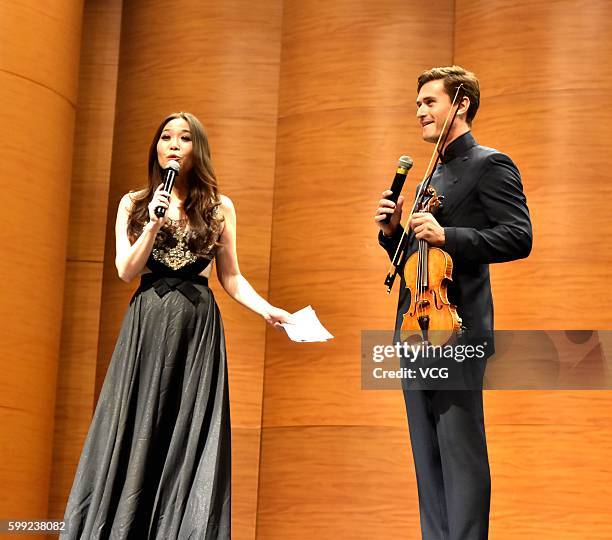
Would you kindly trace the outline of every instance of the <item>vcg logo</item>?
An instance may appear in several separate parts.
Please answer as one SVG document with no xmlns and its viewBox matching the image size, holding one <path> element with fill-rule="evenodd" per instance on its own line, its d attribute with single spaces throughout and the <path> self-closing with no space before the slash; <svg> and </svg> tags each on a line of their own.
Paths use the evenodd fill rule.
<svg viewBox="0 0 612 540">
<path fill-rule="evenodd" d="M 440 368 L 432 367 L 424 368 L 420 367 L 419 370 L 421 375 L 424 379 L 428 378 L 435 379 L 448 379 L 449 377 L 448 368 Z"/>
</svg>

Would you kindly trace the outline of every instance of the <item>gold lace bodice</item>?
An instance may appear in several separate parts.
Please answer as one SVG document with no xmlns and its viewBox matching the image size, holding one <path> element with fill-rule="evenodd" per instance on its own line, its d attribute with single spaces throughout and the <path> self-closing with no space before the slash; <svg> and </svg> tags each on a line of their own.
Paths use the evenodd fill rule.
<svg viewBox="0 0 612 540">
<path fill-rule="evenodd" d="M 157 237 L 152 251 L 152 257 L 159 262 L 174 270 L 177 270 L 195 262 L 199 259 L 195 254 L 191 252 L 188 245 L 189 239 L 193 237 L 193 233 L 187 229 L 187 219 L 179 220 L 173 220 L 168 218 L 164 229 L 169 233 L 164 244 L 160 236 Z"/>
</svg>

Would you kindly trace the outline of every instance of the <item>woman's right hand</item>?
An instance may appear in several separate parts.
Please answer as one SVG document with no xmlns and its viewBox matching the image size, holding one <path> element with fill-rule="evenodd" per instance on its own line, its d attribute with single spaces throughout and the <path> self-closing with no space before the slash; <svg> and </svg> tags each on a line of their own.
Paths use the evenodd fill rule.
<svg viewBox="0 0 612 540">
<path fill-rule="evenodd" d="M 148 206 L 149 218 L 149 222 L 157 228 L 161 228 L 167 221 L 167 212 L 169 207 L 170 193 L 163 190 L 163 183 L 158 186 L 158 187 L 154 193 L 153 197 Z M 160 207 L 160 206 L 166 209 L 166 214 L 160 218 L 154 212 L 155 208 Z"/>
</svg>

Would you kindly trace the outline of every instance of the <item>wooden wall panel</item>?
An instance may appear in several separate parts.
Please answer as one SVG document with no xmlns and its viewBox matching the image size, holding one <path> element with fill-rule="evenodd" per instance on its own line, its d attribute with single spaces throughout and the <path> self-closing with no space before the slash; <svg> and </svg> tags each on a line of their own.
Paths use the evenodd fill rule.
<svg viewBox="0 0 612 540">
<path fill-rule="evenodd" d="M 325 370 L 357 370 L 361 329 L 392 329 L 396 300 L 386 296 L 383 283 L 389 262 L 376 240 L 377 229 L 372 217 L 382 190 L 387 189 L 399 156 L 406 152 L 416 157 L 407 188 L 411 192 L 424 171 L 428 146 L 419 139 L 415 115 L 416 79 L 407 80 L 405 72 L 417 73 L 432 63 L 450 62 L 451 41 L 430 43 L 423 38 L 426 26 L 424 18 L 420 34 L 415 34 L 412 12 L 419 13 L 418 1 L 408 8 L 402 3 L 385 2 L 375 7 L 363 2 L 357 10 L 352 2 L 337 2 L 323 8 L 316 2 L 285 3 L 284 28 L 274 213 L 274 233 L 272 243 L 271 296 L 274 302 L 293 310 L 312 304 L 337 340 L 321 345 L 297 345 L 270 333 L 266 357 L 266 403 L 265 426 L 284 425 L 286 409 L 275 405 L 280 396 L 291 396 L 297 385 L 276 384 L 276 377 L 293 374 L 303 393 L 322 401 L 337 391 L 355 392 L 356 380 L 343 384 L 332 376 L 324 387 L 303 380 L 313 361 L 325 354 L 334 361 Z M 360 413 L 348 401 L 345 406 L 323 409 L 338 423 L 360 423 Z M 380 41 L 381 34 L 405 54 L 396 54 L 396 65 L 390 64 Z M 343 74 L 362 66 L 365 73 L 354 86 L 343 83 Z M 440 1 L 435 7 L 449 15 L 437 23 L 452 26 L 449 5 Z M 319 110 L 292 112 L 301 103 L 319 104 Z M 313 86 L 309 98 L 300 97 L 313 79 L 320 79 L 320 86 Z M 375 87 L 391 87 L 383 101 Z M 329 43 L 324 55 L 315 53 L 323 41 Z M 317 14 L 321 24 L 304 24 Z M 289 104 L 293 95 L 301 100 L 295 107 Z M 292 407 L 313 407 L 297 400 Z M 325 86 L 327 73 L 336 73 Z M 379 52 L 380 66 L 375 63 L 375 52 Z M 334 93 L 339 94 L 334 103 L 328 101 Z M 363 64 L 362 57 L 370 58 L 370 65 Z M 427 49 L 430 59 L 421 58 Z"/>
<path fill-rule="evenodd" d="M 122 0 L 87 0 L 84 7 L 80 62 L 78 103 L 76 115 L 67 256 L 60 362 L 57 383 L 56 415 L 49 515 L 58 519 L 62 517 L 90 422 L 94 405 L 94 398 L 107 208 L 113 130 Z"/>
<path fill-rule="evenodd" d="M 3 209 L 2 244 L 5 254 L 0 274 L 3 289 L 1 309 L 3 355 L 0 388 L 0 517 L 43 519 L 47 514 L 54 416 L 55 387 L 58 359 L 68 217 L 69 189 L 77 80 L 82 1 L 64 1 L 49 3 L 32 2 L 0 3 L 0 101 L 3 105 L 1 121 L 5 133 L 1 153 L 5 198 Z"/>
<path fill-rule="evenodd" d="M 612 260 L 608 239 L 612 233 L 607 202 L 612 191 L 607 152 L 612 140 L 608 129 L 612 119 L 612 71 L 607 60 L 612 54 L 612 4 L 605 2 L 574 2 L 562 0 L 541 3 L 501 1 L 457 1 L 455 61 L 475 71 L 481 80 L 483 104 L 474 124 L 475 135 L 486 145 L 496 147 L 510 154 L 521 169 L 534 225 L 534 249 L 527 262 L 493 266 L 497 321 L 500 328 L 543 328 L 612 328 L 612 310 L 572 308 L 572 299 L 596 289 L 604 306 L 612 302 L 612 291 L 607 285 L 607 267 Z M 516 25 L 510 21 L 528 21 L 531 23 Z"/>
<path fill-rule="evenodd" d="M 417 538 L 419 514 L 413 467 L 410 463 L 408 433 L 404 425 L 393 426 L 322 425 L 318 426 L 291 426 L 265 429 L 262 444 L 263 465 L 259 496 L 258 537 L 266 540 L 307 538 L 325 540 L 340 539 L 363 540 L 380 539 Z"/>
<path fill-rule="evenodd" d="M 431 147 L 420 140 L 415 114 L 416 74 L 434 64 L 448 64 L 452 58 L 452 2 L 366 2 L 342 1 L 323 3 L 312 0 L 284 2 L 282 51 L 270 287 L 272 301 L 293 311 L 311 304 L 336 338 L 324 344 L 296 344 L 268 330 L 264 391 L 264 408 L 257 538 L 397 538 L 402 528 L 418 528 L 418 511 L 405 502 L 416 499 L 416 484 L 410 468 L 408 436 L 400 392 L 362 392 L 360 386 L 360 331 L 367 329 L 391 329 L 397 298 L 386 296 L 383 282 L 389 261 L 377 242 L 373 215 L 381 192 L 388 188 L 399 155 L 410 154 L 416 159 L 406 190 L 411 193 L 423 173 Z M 371 462 L 378 449 L 385 463 Z M 401 493 L 401 497 L 389 497 L 390 493 Z M 383 470 L 390 461 L 394 468 Z M 401 473 L 402 481 L 391 473 Z"/>
<path fill-rule="evenodd" d="M 365 474 L 357 481 L 342 474 L 343 459 L 358 447 L 344 426 L 373 425 L 397 428 L 403 420 L 403 406 L 397 393 L 360 392 L 358 329 L 390 327 L 395 305 L 376 290 L 377 271 L 370 262 L 381 254 L 375 240 L 363 229 L 372 212 L 373 180 L 401 152 L 415 156 L 415 178 L 427 153 L 412 126 L 413 85 L 408 86 L 410 101 L 401 126 L 388 119 L 401 111 L 383 67 L 373 66 L 372 42 L 379 40 L 388 50 L 380 65 L 393 66 L 400 43 L 387 28 L 382 32 L 377 17 L 389 4 L 347 6 L 342 2 L 310 10 L 310 3 L 285 6 L 271 284 L 272 300 L 298 308 L 311 302 L 338 339 L 328 344 L 296 346 L 269 332 L 266 355 L 264 424 L 260 486 L 259 538 L 360 536 L 390 538 L 419 529 L 417 516 L 395 514 L 373 535 L 368 520 L 359 521 L 372 505 L 358 499 L 356 516 L 337 502 L 363 489 L 382 493 L 388 483 L 366 473 L 371 463 L 355 458 L 355 475 Z M 453 23 L 454 54 L 420 53 L 421 66 L 405 54 L 400 72 L 417 74 L 423 68 L 459 62 L 477 73 L 483 86 L 483 104 L 473 130 L 481 143 L 507 151 L 521 167 L 535 228 L 534 252 L 528 260 L 493 267 L 497 328 L 609 328 L 611 310 L 568 308 L 572 298 L 583 297 L 594 278 L 605 299 L 610 295 L 603 283 L 610 256 L 605 237 L 610 234 L 604 207 L 610 191 L 605 162 L 608 138 L 610 26 L 609 7 L 602 3 L 457 2 L 455 6 L 434 6 L 426 13 L 447 14 Z M 611 524 L 604 511 L 610 502 L 609 469 L 603 461 L 610 443 L 606 428 L 610 421 L 609 392 L 505 392 L 486 392 L 486 410 L 493 477 L 492 538 L 513 538 L 518 530 L 525 536 L 543 538 L 606 538 Z M 341 441 L 342 457 L 310 432 L 310 426 L 327 426 Z M 416 493 L 411 475 L 405 485 L 393 480 L 390 497 L 399 500 Z M 585 127 L 585 99 L 601 122 Z M 583 157 L 586 179 L 576 177 L 576 157 Z M 603 504 L 575 505 L 575 493 Z M 423 35 L 415 29 L 415 16 L 407 33 L 423 44 Z M 350 39 L 359 39 L 359 53 L 346 53 Z M 400 470 L 409 453 L 393 456 Z M 399 147 L 400 133 L 408 145 Z M 516 497 L 529 491 L 535 496 Z"/>
<path fill-rule="evenodd" d="M 493 498 L 491 510 L 490 539 L 537 538 L 575 540 L 591 539 L 606 540 L 612 536 L 612 523 L 609 512 L 612 490 L 610 482 L 612 471 L 609 461 L 609 449 L 612 443 L 610 425 L 600 426 L 561 423 L 549 423 L 535 427 L 522 420 L 520 424 L 488 425 L 487 435 L 492 473 Z"/>
<path fill-rule="evenodd" d="M 2 422 L 0 515 L 44 515 L 51 444 L 51 408 L 58 338 L 68 212 L 64 189 L 48 190 L 49 178 L 64 188 L 74 163 L 63 320 L 62 362 L 59 377 L 50 515 L 60 516 L 93 408 L 101 382 L 132 290 L 115 276 L 113 225 L 120 195 L 146 182 L 146 151 L 160 118 L 177 109 L 197 114 L 208 129 L 221 191 L 233 198 L 238 214 L 238 245 L 242 270 L 256 288 L 274 303 L 293 311 L 311 303 L 337 339 L 325 344 L 296 345 L 233 302 L 213 283 L 224 318 L 229 351 L 234 475 L 234 538 L 261 538 L 418 538 L 418 507 L 403 403 L 400 392 L 367 392 L 360 390 L 360 330 L 391 328 L 397 298 L 383 293 L 387 259 L 377 244 L 372 214 L 380 192 L 387 188 L 398 156 L 407 152 L 416 159 L 405 192 L 410 196 L 432 148 L 421 141 L 414 116 L 415 78 L 422 69 L 455 62 L 475 71 L 481 80 L 484 100 L 473 129 L 480 142 L 511 154 L 521 169 L 534 224 L 534 251 L 528 260 L 492 267 L 497 328 L 610 328 L 612 310 L 575 303 L 594 289 L 605 307 L 611 298 L 604 281 L 610 257 L 606 203 L 612 190 L 606 162 L 610 140 L 610 3 L 561 0 L 534 3 L 524 0 L 340 1 L 324 3 L 314 0 L 196 2 L 189 0 L 173 6 L 170 28 L 166 2 L 129 2 L 123 10 L 116 116 L 113 123 L 120 1 L 87 0 L 84 22 L 92 41 L 83 44 L 75 154 L 70 143 L 76 96 L 77 2 L 52 7 L 32 4 L 13 9 L 0 5 L 0 43 L 11 53 L 0 57 L 0 78 L 7 125 L 24 126 L 4 148 L 15 167 L 4 171 L 30 189 L 12 189 L 17 202 L 7 207 L 6 242 L 19 236 L 15 259 L 28 261 L 28 269 L 4 266 L 1 278 L 12 286 L 0 313 L 9 322 L 0 411 Z M 610 536 L 611 471 L 605 459 L 610 450 L 610 392 L 502 392 L 484 393 L 493 484 L 491 537 L 502 540 L 516 537 L 602 539 Z M 33 211 L 42 218 L 24 229 L 22 216 Z M 100 290 L 103 298 L 99 334 L 96 327 Z M 98 337 L 100 341 L 96 366 L 92 361 Z M 88 205 L 89 197 L 109 203 Z M 39 158 L 32 167 L 31 147 Z"/>
<path fill-rule="evenodd" d="M 607 60 L 612 52 L 612 6 L 606 2 L 540 2 L 492 1 L 456 1 L 455 62 L 475 72 L 481 81 L 482 103 L 473 127 L 478 142 L 507 152 L 520 167 L 534 226 L 534 248 L 528 260 L 491 266 L 497 327 L 511 329 L 604 329 L 612 326 L 611 293 L 606 281 L 612 255 L 608 246 L 612 228 L 608 219 L 607 201 L 611 193 L 607 149 L 610 145 L 612 71 Z M 612 473 L 605 459 L 612 449 L 609 431 L 612 396 L 609 392 L 503 392 L 486 392 L 485 401 L 493 482 L 491 534 L 496 538 L 530 537 L 579 539 L 609 537 L 612 524 L 605 510 L 612 502 L 610 488 Z M 602 307 L 593 309 L 575 302 L 596 290 Z"/>
<path fill-rule="evenodd" d="M 240 539 L 255 538 L 257 515 L 257 488 L 258 484 L 261 432 L 260 428 L 244 427 L 237 427 L 232 424 L 232 466 L 233 470 L 232 517 L 232 538 Z M 261 402 L 256 405 L 261 406 Z"/>
<path fill-rule="evenodd" d="M 188 0 L 175 7 L 161 1 L 138 1 L 126 3 L 123 12 L 111 185 L 110 189 L 97 386 L 101 385 L 130 296 L 137 283 L 126 285 L 119 280 L 114 265 L 114 225 L 118 200 L 129 190 L 146 185 L 147 150 L 158 123 L 169 113 L 182 110 L 194 113 L 207 129 L 220 190 L 234 201 L 238 219 L 237 239 L 241 271 L 265 298 L 268 293 L 272 198 L 277 118 L 282 2 L 233 0 L 221 2 Z M 228 346 L 234 465 L 233 525 L 235 538 L 254 538 L 259 447 L 265 338 L 265 322 L 228 298 L 214 279 L 212 285 L 224 319 Z M 250 465 L 245 468 L 238 467 L 237 463 Z M 170 7 L 172 24 L 168 20 Z"/>
</svg>

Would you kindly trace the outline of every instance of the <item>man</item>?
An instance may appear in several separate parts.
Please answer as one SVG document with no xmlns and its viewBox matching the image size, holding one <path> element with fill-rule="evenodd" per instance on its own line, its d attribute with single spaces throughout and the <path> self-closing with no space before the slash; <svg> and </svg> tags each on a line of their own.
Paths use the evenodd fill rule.
<svg viewBox="0 0 612 540">
<path fill-rule="evenodd" d="M 425 141 L 435 143 L 438 139 L 457 88 L 463 85 L 456 107 L 457 112 L 444 147 L 440 149 L 441 159 L 432 177 L 431 185 L 445 198 L 442 206 L 435 216 L 427 212 L 414 213 L 408 224 L 414 233 L 408 252 L 416 252 L 417 240 L 423 239 L 449 253 L 454 263 L 452 279 L 448 289 L 449 302 L 456 305 L 465 330 L 462 338 L 464 343 L 489 343 L 485 359 L 469 361 L 475 383 L 469 390 L 404 390 L 404 394 L 417 479 L 422 536 L 423 540 L 480 540 L 488 538 L 490 495 L 490 476 L 487 452 L 481 387 L 487 356 L 493 353 L 493 307 L 488 264 L 525 258 L 531 251 L 532 229 L 519 171 L 509 157 L 495 150 L 478 145 L 471 133 L 471 125 L 479 106 L 480 97 L 479 84 L 475 75 L 458 66 L 425 70 L 418 79 L 417 118 Z M 379 227 L 379 241 L 392 259 L 404 231 L 400 223 L 404 201 L 401 196 L 395 204 L 387 198 L 392 192 L 384 191 L 374 219 Z M 411 301 L 410 292 L 401 280 L 396 326 L 396 335 Z M 381 222 L 387 214 L 391 216 L 389 224 Z"/>
</svg>

